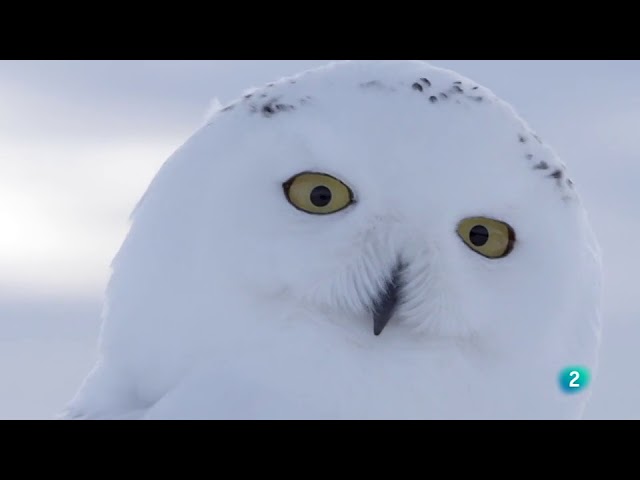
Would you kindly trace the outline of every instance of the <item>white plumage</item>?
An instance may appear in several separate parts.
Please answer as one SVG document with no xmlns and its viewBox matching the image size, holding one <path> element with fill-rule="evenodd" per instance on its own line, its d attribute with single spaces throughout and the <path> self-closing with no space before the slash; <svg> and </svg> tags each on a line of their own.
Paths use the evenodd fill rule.
<svg viewBox="0 0 640 480">
<path fill-rule="evenodd" d="M 566 396 L 556 383 L 559 370 L 570 364 L 596 369 L 600 330 L 600 263 L 598 246 L 565 166 L 510 108 L 485 88 L 453 72 L 415 61 L 340 62 L 255 90 L 219 112 L 165 163 L 135 211 L 131 230 L 115 260 L 107 294 L 99 362 L 65 412 L 65 418 L 214 418 L 259 419 L 312 418 L 579 418 L 590 393 Z M 504 254 L 488 259 L 486 245 Z"/>
</svg>

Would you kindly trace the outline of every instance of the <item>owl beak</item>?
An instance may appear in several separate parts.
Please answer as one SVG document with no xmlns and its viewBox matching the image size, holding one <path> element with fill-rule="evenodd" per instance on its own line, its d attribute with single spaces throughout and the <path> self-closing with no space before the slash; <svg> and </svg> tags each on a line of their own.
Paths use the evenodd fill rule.
<svg viewBox="0 0 640 480">
<path fill-rule="evenodd" d="M 374 301 L 373 310 L 374 335 L 379 336 L 382 332 L 395 312 L 397 304 L 399 299 L 401 287 L 401 275 L 404 265 L 400 262 L 398 262 L 379 297 Z"/>
</svg>

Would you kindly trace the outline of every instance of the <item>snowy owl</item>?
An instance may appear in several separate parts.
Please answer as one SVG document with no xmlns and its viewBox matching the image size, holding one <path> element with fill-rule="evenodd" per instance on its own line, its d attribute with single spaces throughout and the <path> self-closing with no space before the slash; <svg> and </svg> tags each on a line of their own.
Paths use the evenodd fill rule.
<svg viewBox="0 0 640 480">
<path fill-rule="evenodd" d="M 105 304 L 99 360 L 61 417 L 79 419 L 579 419 L 589 397 L 589 389 L 569 395 L 558 386 L 558 372 L 574 364 L 596 371 L 601 324 L 600 313 L 601 272 L 599 246 L 567 169 L 550 147 L 505 103 L 486 88 L 454 72 L 419 61 L 341 61 L 252 90 L 221 109 L 164 164 L 133 213 L 131 229 L 115 259 Z"/>
</svg>

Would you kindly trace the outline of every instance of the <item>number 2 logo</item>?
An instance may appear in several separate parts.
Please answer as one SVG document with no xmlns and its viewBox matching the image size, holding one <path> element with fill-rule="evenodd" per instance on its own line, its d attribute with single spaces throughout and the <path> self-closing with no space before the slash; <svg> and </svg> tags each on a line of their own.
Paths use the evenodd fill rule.
<svg viewBox="0 0 640 480">
<path fill-rule="evenodd" d="M 572 379 L 569 384 L 570 389 L 571 388 L 580 388 L 580 384 L 576 383 L 579 378 L 580 378 L 580 374 L 579 372 L 574 370 L 570 372 L 569 376 L 573 378 Z"/>
<path fill-rule="evenodd" d="M 565 368 L 561 371 L 558 378 L 561 389 L 566 393 L 573 394 L 583 391 L 588 385 L 590 378 L 590 374 L 588 369 L 584 367 L 573 366 Z"/>
</svg>

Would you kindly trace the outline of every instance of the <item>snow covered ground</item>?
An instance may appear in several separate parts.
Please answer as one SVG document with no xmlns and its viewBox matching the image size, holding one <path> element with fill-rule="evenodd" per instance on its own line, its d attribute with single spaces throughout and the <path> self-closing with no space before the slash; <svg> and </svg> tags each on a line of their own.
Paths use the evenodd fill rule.
<svg viewBox="0 0 640 480">
<path fill-rule="evenodd" d="M 223 61 L 207 62 L 0 62 L 0 387 L 0 418 L 50 418 L 69 400 L 95 360 L 101 293 L 109 273 L 108 265 L 126 231 L 128 214 L 161 162 L 197 127 L 214 95 L 228 101 L 248 87 L 325 62 L 319 61 Z M 564 158 L 588 208 L 605 254 L 605 323 L 600 373 L 593 386 L 594 394 L 586 418 L 640 419 L 640 377 L 637 370 L 640 359 L 640 308 L 637 301 L 637 276 L 640 260 L 635 243 L 640 234 L 640 219 L 637 215 L 640 141 L 636 127 L 640 122 L 640 94 L 633 93 L 640 79 L 640 62 L 556 62 L 432 61 L 437 65 L 455 69 L 487 86 L 511 103 Z"/>
</svg>

